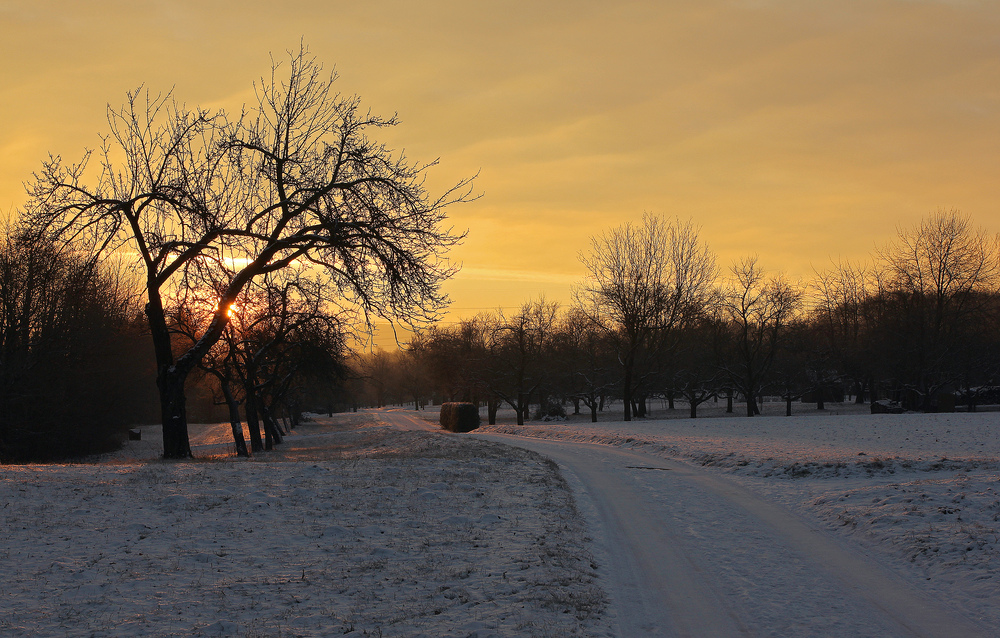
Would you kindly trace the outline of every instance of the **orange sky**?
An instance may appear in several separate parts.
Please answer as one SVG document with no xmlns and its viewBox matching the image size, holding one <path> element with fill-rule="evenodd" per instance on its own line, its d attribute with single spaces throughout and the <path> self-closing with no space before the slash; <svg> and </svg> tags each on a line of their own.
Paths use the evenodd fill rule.
<svg viewBox="0 0 1000 638">
<path fill-rule="evenodd" d="M 50 151 L 74 159 L 105 130 L 105 104 L 120 104 L 126 90 L 143 83 L 155 90 L 170 90 L 190 106 L 235 108 L 252 99 L 251 82 L 269 69 L 269 51 L 280 57 L 303 38 L 317 57 L 340 72 L 340 91 L 359 94 L 376 113 L 398 113 L 402 122 L 385 140 L 415 159 L 442 158 L 430 181 L 442 187 L 480 170 L 481 201 L 452 209 L 452 220 L 470 236 L 454 255 L 466 268 L 450 285 L 454 316 L 519 303 L 544 291 L 550 299 L 569 301 L 569 286 L 583 275 L 577 256 L 592 235 L 648 211 L 694 219 L 723 266 L 742 254 L 759 253 L 763 265 L 804 279 L 839 256 L 858 258 L 931 210 L 956 207 L 993 232 L 1000 231 L 1000 3 L 993 1 L 704 0 L 645 2 L 528 2 L 291 0 L 276 2 L 94 0 L 84 3 L 31 0 L 0 0 L 4 80 L 0 86 L 0 207 L 7 212 L 23 202 L 22 183 Z"/>
</svg>

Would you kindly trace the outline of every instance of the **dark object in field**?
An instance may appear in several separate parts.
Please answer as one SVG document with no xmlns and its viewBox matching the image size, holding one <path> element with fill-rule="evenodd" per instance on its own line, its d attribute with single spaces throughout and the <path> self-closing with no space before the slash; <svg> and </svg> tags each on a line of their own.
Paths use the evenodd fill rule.
<svg viewBox="0 0 1000 638">
<path fill-rule="evenodd" d="M 887 413 L 892 414 L 901 414 L 905 411 L 898 402 L 885 399 L 871 403 L 871 414 L 883 414 Z"/>
<path fill-rule="evenodd" d="M 478 409 L 473 403 L 450 402 L 442 403 L 440 415 L 440 422 L 443 428 L 452 432 L 469 432 L 479 427 L 480 423 L 480 418 Z"/>
<path fill-rule="evenodd" d="M 141 440 L 141 430 L 137 429 L 129 429 L 128 432 L 128 441 L 137 441 Z"/>
</svg>

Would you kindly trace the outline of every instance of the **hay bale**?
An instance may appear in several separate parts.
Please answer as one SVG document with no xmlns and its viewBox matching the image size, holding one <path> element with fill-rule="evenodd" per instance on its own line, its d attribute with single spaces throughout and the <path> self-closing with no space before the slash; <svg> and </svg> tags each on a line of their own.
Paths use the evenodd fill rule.
<svg viewBox="0 0 1000 638">
<path fill-rule="evenodd" d="M 440 415 L 440 422 L 443 428 L 452 432 L 469 432 L 479 427 L 480 423 L 479 411 L 474 404 L 470 403 L 450 402 L 442 403 Z"/>
</svg>

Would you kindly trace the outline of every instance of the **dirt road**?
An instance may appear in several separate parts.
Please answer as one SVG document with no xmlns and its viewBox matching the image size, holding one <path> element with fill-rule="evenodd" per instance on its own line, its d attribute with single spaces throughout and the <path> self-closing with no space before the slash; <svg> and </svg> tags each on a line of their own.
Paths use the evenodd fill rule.
<svg viewBox="0 0 1000 638">
<path fill-rule="evenodd" d="M 599 445 L 548 441 L 500 435 L 481 435 L 487 439 L 527 448 L 557 460 L 577 494 L 578 500 L 605 558 L 603 570 L 622 636 L 873 636 L 970 637 L 990 635 L 987 630 L 942 608 L 877 561 L 781 507 L 764 500 L 728 480 L 685 463 Z"/>
</svg>

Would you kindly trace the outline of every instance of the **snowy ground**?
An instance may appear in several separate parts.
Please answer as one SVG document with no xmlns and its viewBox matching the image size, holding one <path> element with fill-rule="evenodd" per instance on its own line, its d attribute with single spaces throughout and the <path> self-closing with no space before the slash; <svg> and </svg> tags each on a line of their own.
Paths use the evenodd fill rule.
<svg viewBox="0 0 1000 638">
<path fill-rule="evenodd" d="M 395 429 L 371 414 L 348 415 L 299 428 L 279 451 L 249 460 L 157 461 L 156 428 L 146 428 L 143 440 L 93 464 L 6 466 L 0 470 L 0 634 L 7 636 L 479 636 L 522 636 L 609 635 L 601 615 L 606 603 L 571 496 L 553 464 L 525 451 L 451 435 Z M 225 428 L 205 428 L 195 433 L 196 455 L 224 451 L 225 446 L 210 446 L 225 437 Z"/>
<path fill-rule="evenodd" d="M 21 636 L 328 636 L 613 636 L 615 611 L 607 607 L 601 552 L 595 552 L 563 479 L 552 464 L 530 453 L 461 436 L 392 427 L 383 413 L 365 413 L 305 424 L 278 450 L 248 461 L 230 458 L 227 425 L 192 432 L 198 462 L 160 462 L 156 427 L 118 454 L 87 464 L 0 467 L 0 635 Z M 513 426 L 511 413 L 501 414 L 502 424 L 481 431 L 598 443 L 646 452 L 703 466 L 877 554 L 883 562 L 936 599 L 989 626 L 1000 626 L 1000 436 L 1000 413 L 920 415 L 867 415 L 850 405 L 830 404 L 826 415 L 797 405 L 802 416 L 727 417 L 590 423 L 587 419 Z M 779 412 L 778 406 L 765 406 L 765 416 Z"/>
<path fill-rule="evenodd" d="M 632 422 L 503 424 L 485 427 L 480 431 L 611 445 L 681 459 L 718 470 L 754 492 L 782 505 L 877 553 L 890 566 L 931 596 L 992 627 L 1000 624 L 1000 414 L 818 415 L 813 411 L 806 416 L 780 417 L 645 420 Z"/>
</svg>

